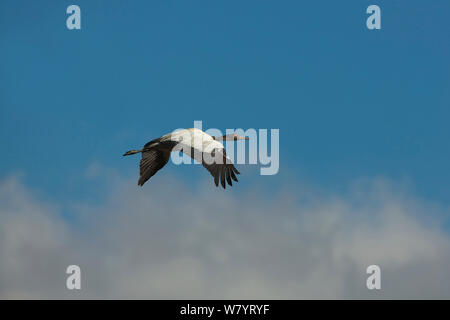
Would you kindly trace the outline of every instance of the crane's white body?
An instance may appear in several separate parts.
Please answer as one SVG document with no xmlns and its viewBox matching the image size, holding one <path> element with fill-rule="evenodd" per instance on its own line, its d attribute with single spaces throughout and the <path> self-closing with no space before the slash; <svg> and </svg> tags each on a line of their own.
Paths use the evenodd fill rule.
<svg viewBox="0 0 450 320">
<path fill-rule="evenodd" d="M 199 158 L 201 155 L 205 160 L 215 158 L 212 154 L 213 150 L 217 150 L 224 151 L 224 145 L 215 138 L 199 129 L 195 128 L 177 130 L 162 137 L 160 141 L 170 141 L 178 144 L 171 151 L 181 151 L 194 158 L 197 162 L 203 162 Z M 227 163 L 232 163 L 231 159 L 222 152 L 225 156 Z M 222 161 L 222 158 L 217 157 L 216 161 L 218 162 Z M 221 140 L 224 137 L 220 137 Z"/>
</svg>

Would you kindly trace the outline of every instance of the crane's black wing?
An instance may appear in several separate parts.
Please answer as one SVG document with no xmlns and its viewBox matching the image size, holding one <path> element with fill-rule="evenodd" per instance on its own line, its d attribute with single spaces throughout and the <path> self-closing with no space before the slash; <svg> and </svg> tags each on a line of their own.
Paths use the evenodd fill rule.
<svg viewBox="0 0 450 320">
<path fill-rule="evenodd" d="M 142 152 L 142 158 L 140 162 L 140 177 L 138 183 L 139 186 L 143 186 L 144 183 L 148 180 L 158 171 L 166 165 L 170 157 L 170 152 L 155 149 L 150 150 Z"/>
<path fill-rule="evenodd" d="M 213 176 L 216 187 L 219 185 L 219 180 L 224 190 L 226 187 L 226 181 L 232 187 L 232 180 L 238 182 L 236 175 L 240 173 L 234 166 L 230 158 L 227 157 L 225 150 L 222 146 L 215 148 L 210 152 L 202 152 L 202 151 L 180 143 L 175 150 L 180 151 L 188 155 L 195 160 L 203 165 L 210 173 Z"/>
<path fill-rule="evenodd" d="M 207 169 L 214 178 L 215 185 L 218 186 L 219 184 L 219 179 L 222 186 L 225 190 L 226 186 L 225 179 L 231 187 L 232 185 L 232 180 L 239 182 L 235 174 L 240 174 L 240 172 L 236 169 L 231 161 L 227 156 L 224 148 L 220 149 L 213 149 L 210 155 L 204 154 L 201 162 L 203 166 Z M 216 162 L 206 161 L 207 156 L 211 157 L 215 159 L 220 159 Z"/>
</svg>

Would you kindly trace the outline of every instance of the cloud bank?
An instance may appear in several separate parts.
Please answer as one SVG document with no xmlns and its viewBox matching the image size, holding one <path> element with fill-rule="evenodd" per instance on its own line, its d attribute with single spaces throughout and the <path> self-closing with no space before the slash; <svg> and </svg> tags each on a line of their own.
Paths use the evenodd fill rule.
<svg viewBox="0 0 450 320">
<path fill-rule="evenodd" d="M 134 181 L 115 179 L 105 201 L 97 204 L 79 203 L 72 207 L 76 219 L 62 218 L 63 204 L 46 202 L 14 176 L 0 181 L 0 298 L 76 299 L 117 298 L 227 299 L 380 298 L 450 298 L 450 280 L 447 275 L 450 265 L 450 235 L 442 229 L 442 209 L 420 200 L 385 181 L 376 179 L 357 184 L 345 195 L 323 195 L 303 187 L 287 187 L 275 194 L 251 190 L 238 195 L 236 189 L 225 192 L 206 183 L 192 189 L 182 183 L 165 177 L 138 189 Z M 82 274 L 82 290 L 66 290 L 66 267 L 72 264 L 80 265 Z M 381 267 L 381 290 L 367 290 L 366 285 L 366 267 L 374 263 Z"/>
</svg>

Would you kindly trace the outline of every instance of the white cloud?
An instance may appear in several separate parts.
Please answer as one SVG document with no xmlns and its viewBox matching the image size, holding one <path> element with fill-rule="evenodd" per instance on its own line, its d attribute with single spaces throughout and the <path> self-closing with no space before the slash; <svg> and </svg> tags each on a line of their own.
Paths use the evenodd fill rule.
<svg viewBox="0 0 450 320">
<path fill-rule="evenodd" d="M 182 183 L 168 179 L 158 179 L 158 183 L 149 183 L 143 188 L 138 188 L 133 181 L 125 181 L 115 178 L 108 199 L 99 205 L 77 204 L 77 222 L 69 222 L 62 218 L 59 204 L 49 204 L 40 199 L 15 177 L 0 181 L 0 298 L 284 298 L 450 298 L 450 281 L 446 274 L 450 266 L 450 236 L 440 229 L 440 209 L 421 201 L 381 180 L 359 184 L 348 195 L 328 196 L 311 193 L 301 198 L 295 193 L 308 189 L 304 187 L 273 195 L 259 191 L 237 194 L 236 190 L 213 189 L 210 183 L 191 189 Z M 82 271 L 82 291 L 76 292 L 65 290 L 65 269 L 70 264 L 78 264 Z M 377 292 L 367 290 L 365 268 L 372 263 L 380 265 L 382 273 L 382 290 Z"/>
</svg>

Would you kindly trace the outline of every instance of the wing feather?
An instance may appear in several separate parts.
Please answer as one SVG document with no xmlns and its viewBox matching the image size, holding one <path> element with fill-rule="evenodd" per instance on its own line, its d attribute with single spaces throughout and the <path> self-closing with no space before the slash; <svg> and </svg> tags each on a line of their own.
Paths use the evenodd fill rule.
<svg viewBox="0 0 450 320">
<path fill-rule="evenodd" d="M 142 158 L 140 162 L 140 177 L 138 183 L 139 186 L 143 186 L 145 182 L 151 178 L 154 174 L 166 165 L 170 157 L 170 153 L 155 149 L 152 149 L 147 151 L 142 152 Z"/>
<path fill-rule="evenodd" d="M 191 157 L 204 166 L 210 173 L 214 179 L 215 186 L 219 186 L 219 181 L 224 189 L 227 183 L 232 187 L 232 179 L 238 181 L 235 174 L 239 174 L 239 171 L 234 166 L 230 158 L 226 154 L 224 147 L 220 142 L 213 140 L 207 144 L 197 145 L 193 147 L 180 143 L 177 147 L 178 149 Z M 222 161 L 212 162 L 214 163 L 209 163 L 204 159 L 217 159 Z M 212 150 L 209 154 L 203 151 L 203 147 L 207 150 Z"/>
</svg>

